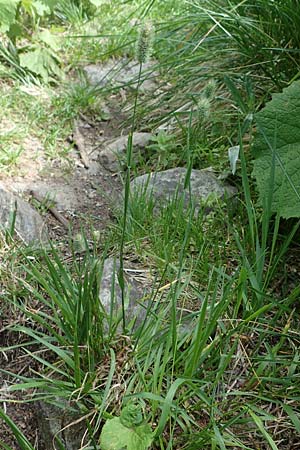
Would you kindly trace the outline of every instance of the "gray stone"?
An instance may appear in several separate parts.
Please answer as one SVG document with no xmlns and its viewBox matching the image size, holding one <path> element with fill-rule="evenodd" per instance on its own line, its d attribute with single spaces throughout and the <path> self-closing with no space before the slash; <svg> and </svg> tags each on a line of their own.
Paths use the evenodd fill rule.
<svg viewBox="0 0 300 450">
<path fill-rule="evenodd" d="M 75 190 L 72 184 L 58 180 L 49 180 L 43 181 L 29 180 L 28 182 L 18 183 L 19 182 L 14 183 L 14 188 L 19 194 L 26 193 L 37 193 L 40 197 L 45 198 L 49 205 L 54 206 L 60 211 L 74 211 L 78 205 L 78 195 Z"/>
<path fill-rule="evenodd" d="M 43 401 L 38 401 L 39 413 L 37 415 L 38 425 L 43 440 L 47 449 L 53 449 L 58 448 L 56 439 L 59 439 L 62 443 L 65 450 L 79 450 L 82 446 L 82 440 L 86 431 L 85 420 L 81 420 L 81 415 L 79 410 L 73 403 L 72 407 L 66 400 L 58 399 L 56 404 L 47 403 Z"/>
<path fill-rule="evenodd" d="M 33 243 L 39 241 L 45 242 L 47 239 L 47 230 L 43 220 L 39 213 L 26 202 L 19 197 L 4 189 L 0 185 L 0 227 L 4 229 L 9 227 L 15 210 L 16 208 L 15 232 L 16 230 L 17 235 L 27 243 Z"/>
<path fill-rule="evenodd" d="M 125 135 L 109 143 L 99 154 L 99 160 L 102 165 L 108 170 L 115 173 L 122 169 L 124 165 L 126 160 L 126 156 L 128 140 L 128 135 Z M 147 145 L 149 145 L 152 137 L 152 133 L 137 132 L 133 134 L 133 146 L 132 157 L 133 163 L 138 162 L 138 158 L 145 155 Z"/>
<path fill-rule="evenodd" d="M 131 269 L 128 268 L 128 263 L 125 263 L 124 273 L 125 277 L 125 312 L 126 326 L 130 329 L 135 330 L 145 322 L 148 316 L 153 321 L 152 313 L 159 314 L 162 305 L 166 305 L 168 292 L 164 290 L 159 293 L 152 290 L 154 280 L 150 276 L 150 271 L 141 269 L 130 263 Z M 122 302 L 120 285 L 118 279 L 119 262 L 112 257 L 105 260 L 100 284 L 99 297 L 104 310 L 109 318 L 112 309 L 112 317 L 119 322 L 118 327 L 118 331 L 122 334 Z M 190 313 L 178 306 L 176 315 L 178 319 L 178 332 L 181 337 L 190 333 L 191 327 L 193 330 L 196 326 L 194 314 Z M 164 311 L 167 306 L 163 306 Z M 152 300 L 155 295 L 155 301 Z M 167 317 L 164 322 L 167 323 Z"/>
<path fill-rule="evenodd" d="M 110 84 L 114 86 L 122 86 L 129 83 L 131 87 L 136 87 L 139 74 L 140 64 L 136 61 L 130 61 L 125 58 L 117 60 L 110 60 L 104 63 L 94 64 L 88 65 L 84 67 L 84 71 L 87 77 L 88 82 L 92 85 L 96 85 L 101 87 Z M 155 80 L 158 76 L 157 72 L 151 69 L 157 64 L 156 61 L 151 60 L 143 64 L 142 80 L 144 80 L 140 88 L 144 91 L 148 91 L 154 89 L 156 85 Z"/>
<path fill-rule="evenodd" d="M 156 211 L 160 205 L 165 205 L 176 197 L 183 200 L 185 209 L 190 201 L 189 189 L 184 189 L 184 183 L 187 171 L 185 168 L 175 168 L 160 172 L 155 172 L 137 177 L 131 183 L 131 193 L 145 193 L 152 197 Z M 232 197 L 236 194 L 236 189 L 229 185 L 224 184 L 216 177 L 214 173 L 206 169 L 201 170 L 192 170 L 190 179 L 192 200 L 195 206 L 195 212 L 199 211 L 199 207 L 204 204 L 209 207 L 215 198 L 223 199 L 228 199 Z"/>
<path fill-rule="evenodd" d="M 136 279 L 138 275 L 144 274 L 144 271 L 136 269 L 129 269 L 125 266 L 124 270 L 125 286 L 125 312 L 126 326 L 134 322 L 134 328 L 135 328 L 142 324 L 147 314 L 148 299 L 146 299 L 147 292 L 146 283 Z M 105 311 L 108 316 L 112 313 L 115 318 L 122 319 L 122 301 L 121 290 L 118 278 L 118 272 L 120 267 L 119 262 L 112 258 L 105 259 L 100 285 L 99 298 Z"/>
</svg>

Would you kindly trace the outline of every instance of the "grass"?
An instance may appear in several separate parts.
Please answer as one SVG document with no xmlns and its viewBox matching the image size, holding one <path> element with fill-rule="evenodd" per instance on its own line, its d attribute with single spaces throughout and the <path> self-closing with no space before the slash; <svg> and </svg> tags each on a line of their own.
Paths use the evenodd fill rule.
<svg viewBox="0 0 300 450">
<path fill-rule="evenodd" d="M 62 2 L 57 13 L 64 22 L 73 24 L 64 53 L 70 66 L 107 58 L 112 52 L 117 56 L 124 54 L 124 48 L 132 56 L 137 30 L 129 24 L 140 14 L 151 18 L 157 26 L 155 52 L 163 80 L 170 83 L 169 89 L 163 88 L 153 103 L 137 91 L 131 120 L 132 132 L 147 118 L 149 128 L 171 121 L 173 133 L 161 131 L 153 142 L 150 167 L 164 168 L 179 164 L 191 169 L 212 166 L 221 173 L 229 170 L 226 153 L 229 146 L 240 144 L 240 159 L 235 179 L 239 192 L 235 212 L 221 201 L 208 216 L 205 204 L 196 215 L 192 203 L 186 210 L 178 197 L 157 212 L 152 198 L 130 192 L 132 134 L 128 142 L 124 206 L 101 245 L 97 241 L 80 256 L 70 242 L 71 259 L 67 260 L 54 243 L 47 249 L 40 251 L 15 246 L 11 240 L 1 240 L 1 279 L 5 301 L 1 307 L 22 320 L 4 327 L 16 339 L 1 350 L 5 355 L 16 348 L 33 369 L 26 373 L 3 372 L 11 382 L 10 391 L 23 391 L 28 402 L 43 399 L 64 406 L 66 401 L 75 403 L 86 425 L 87 448 L 101 448 L 101 431 L 104 423 L 120 415 L 128 404 L 136 401 L 143 413 L 143 420 L 151 425 L 153 436 L 152 448 L 161 450 L 182 449 L 190 450 L 238 448 L 251 450 L 266 449 L 298 448 L 300 439 L 299 396 L 299 288 L 286 281 L 285 257 L 295 251 L 299 222 L 291 223 L 288 231 L 281 228 L 281 219 L 270 214 L 271 197 L 263 209 L 256 204 L 255 185 L 250 177 L 252 116 L 271 94 L 297 76 L 298 28 L 292 2 L 261 0 L 255 4 L 223 1 L 219 2 L 179 2 L 141 1 L 120 3 L 104 2 L 97 16 L 71 2 Z M 15 123 L 21 124 L 41 141 L 49 158 L 57 156 L 57 145 L 65 141 L 79 112 L 101 114 L 101 98 L 83 84 L 50 89 L 46 98 L 29 95 L 16 81 L 13 86 L 4 85 L 0 102 Z M 125 317 L 125 289 L 122 298 L 122 335 L 113 308 L 108 315 L 98 299 L 104 259 L 110 254 L 119 255 L 120 269 L 114 278 L 124 288 L 123 260 L 135 260 L 150 271 L 150 290 L 141 301 L 146 313 L 141 325 L 130 330 Z M 34 448 L 4 413 L 0 415 L 9 425 L 22 449 Z M 7 133 L 7 146 L 17 138 Z M 17 139 L 24 139 L 19 125 Z M 113 23 L 103 19 L 115 16 Z M 268 20 L 276 14 L 277 20 Z"/>
<path fill-rule="evenodd" d="M 249 99 L 249 80 L 253 82 L 254 91 L 250 95 L 255 98 L 255 109 L 259 109 L 271 91 L 277 91 L 298 77 L 299 68 L 298 49 L 299 43 L 298 28 L 298 16 L 293 13 L 293 1 L 275 2 L 265 0 L 259 1 L 253 6 L 249 2 L 225 1 L 220 2 L 208 1 L 183 2 L 185 8 L 181 15 L 170 21 L 157 21 L 155 54 L 161 68 L 165 67 L 164 80 L 172 85 L 169 89 L 162 89 L 155 99 L 149 98 L 141 115 L 146 118 L 146 123 L 155 127 L 179 116 L 187 122 L 195 98 L 198 98 L 207 80 L 215 79 L 217 83 L 216 103 L 217 109 L 222 111 L 219 124 L 216 134 L 226 136 L 230 139 L 236 139 L 239 132 L 232 127 L 237 118 L 237 111 L 244 113 L 232 92 L 224 90 L 224 78 L 231 80 L 237 86 L 240 97 L 247 103 Z M 287 32 L 291 26 L 292 32 Z M 229 127 L 232 133 L 227 133 Z M 271 20 L 275 16 L 279 19 Z"/>
<path fill-rule="evenodd" d="M 26 158 L 40 158 L 52 161 L 59 160 L 63 163 L 68 160 L 68 153 L 74 148 L 67 142 L 73 131 L 74 120 L 82 113 L 87 113 L 91 116 L 101 118 L 102 104 L 101 98 L 96 98 L 86 85 L 81 83 L 75 84 L 70 87 L 64 86 L 59 89 L 50 89 L 46 87 L 24 86 L 16 82 L 13 86 L 5 85 L 0 86 L 1 99 L 0 99 L 2 127 L 1 136 L 0 170 L 22 170 L 21 156 L 24 152 Z"/>
<path fill-rule="evenodd" d="M 2 120 L 6 129 L 4 137 L 2 141 L 2 149 L 3 155 L 1 159 L 3 161 L 1 165 L 12 166 L 17 164 L 20 169 L 20 157 L 23 152 L 31 150 L 34 155 L 38 152 L 38 147 L 42 148 L 48 152 L 49 148 L 47 144 L 41 141 L 40 137 L 44 138 L 43 133 L 47 111 L 49 107 L 49 99 L 46 91 L 40 90 L 38 88 L 30 90 L 24 92 L 21 87 L 17 84 L 12 87 L 2 86 L 1 99 Z M 37 147 L 37 152 L 31 149 L 32 142 L 35 142 L 35 147 Z M 53 130 L 57 129 L 57 125 L 52 124 Z M 51 133 L 51 126 L 48 118 L 49 129 Z M 38 99 L 37 95 L 41 95 Z"/>
<path fill-rule="evenodd" d="M 49 257 L 45 254 L 28 265 L 26 261 L 21 266 L 24 281 L 15 279 L 22 289 L 24 300 L 14 305 L 29 319 L 30 327 L 14 326 L 13 330 L 29 337 L 29 346 L 22 345 L 28 358 L 33 358 L 46 367 L 42 376 L 22 377 L 13 389 L 24 389 L 35 386 L 37 398 L 47 393 L 48 398 L 76 398 L 83 414 L 93 405 L 97 419 L 89 424 L 94 428 L 96 438 L 105 411 L 117 416 L 120 412 L 112 396 L 116 395 L 107 384 L 106 404 L 100 401 L 102 394 L 93 385 L 101 385 L 107 376 L 102 370 L 103 355 L 96 355 L 92 349 L 95 343 L 99 352 L 115 351 L 115 365 L 111 366 L 111 381 L 120 376 L 125 382 L 124 403 L 133 398 L 141 401 L 146 409 L 148 421 L 153 424 L 158 448 L 167 448 L 167 442 L 173 442 L 171 448 L 200 448 L 209 445 L 226 446 L 234 443 L 238 448 L 254 448 L 250 442 L 276 441 L 272 426 L 280 435 L 290 421 L 290 428 L 297 419 L 297 350 L 299 338 L 296 326 L 298 318 L 295 309 L 299 288 L 295 288 L 286 298 L 278 299 L 274 295 L 260 292 L 264 299 L 263 305 L 257 291 L 259 277 L 242 264 L 230 275 L 222 268 L 212 265 L 204 289 L 195 270 L 184 270 L 187 253 L 175 266 L 173 273 L 163 276 L 165 272 L 157 278 L 158 286 L 152 294 L 151 307 L 143 324 L 128 341 L 129 347 L 112 338 L 105 344 L 101 322 L 104 315 L 90 307 L 97 297 L 99 277 L 94 275 L 94 269 L 99 266 L 99 257 L 89 254 L 79 266 L 75 259 L 73 268 L 62 265 L 61 258 L 53 248 Z M 31 348 L 32 340 L 46 348 L 47 360 Z M 85 331 L 94 330 L 93 335 L 87 334 L 88 341 L 75 339 L 78 329 L 82 337 Z M 29 306 L 32 302 L 40 304 L 39 315 Z M 89 320 L 100 320 L 99 327 L 88 327 Z M 121 361 L 118 352 L 127 350 L 129 354 Z M 182 247 L 186 240 L 178 236 L 178 245 Z M 189 223 L 185 227 L 185 239 L 189 235 Z M 42 325 L 42 332 L 35 328 Z M 42 305 L 47 306 L 44 313 Z"/>
</svg>

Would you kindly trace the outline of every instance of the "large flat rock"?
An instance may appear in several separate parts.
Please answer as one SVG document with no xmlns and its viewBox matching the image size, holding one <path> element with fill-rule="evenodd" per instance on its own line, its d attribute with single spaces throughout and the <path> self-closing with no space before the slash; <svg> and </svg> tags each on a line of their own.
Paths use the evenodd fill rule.
<svg viewBox="0 0 300 450">
<path fill-rule="evenodd" d="M 5 229 L 9 228 L 12 222 L 12 219 L 15 209 L 16 211 L 15 230 L 18 236 L 28 244 L 40 241 L 45 242 L 47 239 L 47 230 L 43 220 L 39 213 L 30 205 L 19 197 L 6 190 L 0 185 L 0 228 Z"/>
<path fill-rule="evenodd" d="M 102 165 L 109 171 L 114 173 L 118 172 L 123 169 L 126 161 L 126 157 L 128 141 L 128 135 L 124 135 L 116 139 L 105 145 L 105 146 L 99 154 L 99 160 Z M 149 145 L 152 137 L 152 133 L 142 132 L 134 132 L 133 135 L 133 144 L 132 159 L 133 163 L 137 163 L 140 157 L 145 155 L 147 145 Z"/>
<path fill-rule="evenodd" d="M 188 188 L 184 189 L 184 185 L 187 169 L 183 168 L 174 168 L 169 170 L 142 175 L 134 179 L 131 183 L 131 193 L 145 193 L 153 198 L 155 209 L 165 205 L 176 197 L 184 202 L 185 209 L 189 204 L 191 197 L 197 211 L 202 204 L 209 203 L 209 207 L 215 198 L 229 199 L 236 194 L 236 189 L 230 185 L 224 184 L 219 180 L 214 173 L 208 170 L 192 170 L 190 178 L 191 195 Z"/>
<path fill-rule="evenodd" d="M 60 180 L 51 180 L 48 179 L 44 180 L 30 180 L 19 182 L 14 182 L 14 191 L 21 195 L 25 193 L 30 194 L 35 193 L 49 202 L 49 204 L 53 204 L 59 211 L 73 211 L 77 208 L 78 204 L 78 195 L 72 183 L 68 182 L 63 182 Z"/>
<path fill-rule="evenodd" d="M 86 428 L 85 426 L 85 422 L 81 417 L 80 410 L 76 407 L 76 403 L 74 401 L 72 407 L 69 402 L 61 398 L 55 398 L 56 405 L 42 401 L 38 401 L 39 414 L 37 415 L 38 425 L 42 439 L 46 449 L 51 449 L 58 448 L 53 444 L 57 444 L 56 439 L 58 438 L 63 444 L 65 450 L 77 450 L 81 448 Z"/>
<path fill-rule="evenodd" d="M 107 85 L 120 86 L 128 84 L 133 87 L 136 87 L 139 74 L 140 64 L 136 61 L 131 61 L 124 58 L 117 60 L 110 60 L 104 63 L 95 64 L 91 64 L 84 67 L 84 71 L 90 84 L 93 85 L 103 87 Z M 146 91 L 153 89 L 156 85 L 155 80 L 158 76 L 157 72 L 150 70 L 157 64 L 156 61 L 151 60 L 143 64 L 143 69 L 141 90 Z"/>
</svg>

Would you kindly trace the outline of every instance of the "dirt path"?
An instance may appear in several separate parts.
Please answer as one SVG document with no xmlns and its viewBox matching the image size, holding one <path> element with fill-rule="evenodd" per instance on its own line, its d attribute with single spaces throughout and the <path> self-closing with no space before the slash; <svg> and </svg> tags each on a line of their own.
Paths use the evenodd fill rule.
<svg viewBox="0 0 300 450">
<path fill-rule="evenodd" d="M 71 228 L 75 231 L 87 225 L 92 226 L 97 230 L 104 230 L 111 219 L 111 214 L 122 185 L 120 176 L 109 172 L 97 161 L 100 150 L 104 148 L 106 143 L 126 133 L 126 129 L 121 125 L 125 118 L 120 109 L 118 100 L 114 98 L 111 103 L 110 118 L 104 121 L 95 122 L 86 117 L 82 116 L 75 122 L 73 136 L 68 137 L 75 147 L 68 155 L 68 159 L 61 164 L 55 161 L 48 161 L 40 155 L 36 156 L 36 148 L 33 143 L 32 148 L 26 152 L 26 159 L 21 161 L 20 174 L 10 176 L 0 173 L 0 182 L 3 187 L 23 197 L 42 212 L 48 226 L 51 238 L 56 239 L 64 235 L 66 231 L 58 219 L 54 219 L 46 205 L 53 206 L 69 223 Z M 41 205 L 35 200 L 40 197 L 45 200 Z"/>
<path fill-rule="evenodd" d="M 20 195 L 36 207 L 40 207 L 48 229 L 50 238 L 64 245 L 69 238 L 70 228 L 73 235 L 82 230 L 89 235 L 90 230 L 104 231 L 111 222 L 117 199 L 121 191 L 122 183 L 119 175 L 112 174 L 100 165 L 97 160 L 99 151 L 105 142 L 123 134 L 127 131 L 121 127 L 123 116 L 118 107 L 112 107 L 111 118 L 105 121 L 94 123 L 85 118 L 81 118 L 75 123 L 73 136 L 74 148 L 69 156 L 70 162 L 68 170 L 57 164 L 51 164 L 42 158 L 32 158 L 27 154 L 21 175 L 9 176 L 1 174 L 1 182 L 4 187 Z M 10 376 L 0 374 L 1 397 L 5 400 L 4 405 L 5 411 L 35 447 L 42 450 L 46 449 L 40 438 L 37 425 L 37 416 L 38 412 L 33 404 L 22 404 L 23 394 L 8 392 L 9 384 L 17 381 Z M 22 351 L 0 352 L 0 367 L 15 374 L 18 380 L 18 375 L 28 376 L 33 367 L 29 367 Z M 1 312 L 0 321 L 0 348 L 16 344 L 16 336 L 6 330 L 7 326 L 13 323 L 21 323 L 24 318 L 16 316 L 17 312 L 4 307 Z M 13 449 L 20 449 L 8 427 L 0 421 L 0 440 Z M 63 220 L 58 220 L 50 211 L 52 207 Z M 40 205 L 36 198 L 44 198 L 45 202 Z M 63 221 L 67 221 L 71 228 L 64 226 Z"/>
</svg>

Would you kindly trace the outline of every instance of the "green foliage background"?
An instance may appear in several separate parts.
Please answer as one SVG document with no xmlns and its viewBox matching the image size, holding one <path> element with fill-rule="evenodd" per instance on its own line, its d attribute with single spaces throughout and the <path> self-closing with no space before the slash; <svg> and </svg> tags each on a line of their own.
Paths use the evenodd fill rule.
<svg viewBox="0 0 300 450">
<path fill-rule="evenodd" d="M 292 84 L 281 93 L 277 93 L 273 94 L 272 100 L 255 116 L 258 128 L 258 132 L 253 146 L 255 159 L 253 173 L 256 179 L 261 204 L 266 207 L 269 201 L 272 213 L 277 213 L 284 218 L 300 217 L 300 80 Z"/>
</svg>

